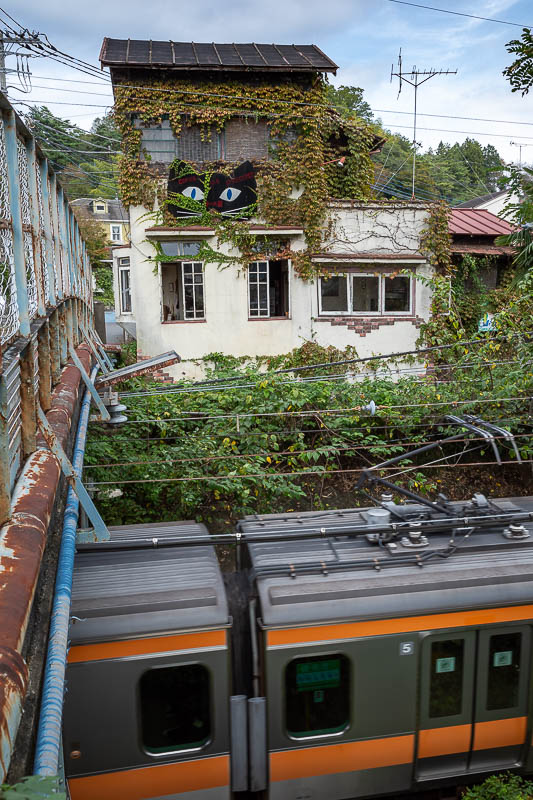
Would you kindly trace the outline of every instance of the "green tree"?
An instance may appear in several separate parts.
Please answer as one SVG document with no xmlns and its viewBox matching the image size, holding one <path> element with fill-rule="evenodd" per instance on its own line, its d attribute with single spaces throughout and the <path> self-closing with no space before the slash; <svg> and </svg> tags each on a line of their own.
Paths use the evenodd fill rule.
<svg viewBox="0 0 533 800">
<path fill-rule="evenodd" d="M 370 122 L 374 122 L 374 116 L 370 106 L 363 98 L 364 90 L 359 87 L 341 85 L 339 88 L 328 84 L 327 91 L 327 97 L 332 106 L 345 118 L 355 117 Z"/>
<path fill-rule="evenodd" d="M 503 70 L 504 76 L 509 80 L 513 92 L 519 91 L 524 95 L 528 93 L 533 84 L 533 38 L 531 29 L 524 28 L 520 39 L 516 39 L 507 43 L 506 47 L 509 53 L 516 55 L 516 58 L 510 66 Z"/>
</svg>

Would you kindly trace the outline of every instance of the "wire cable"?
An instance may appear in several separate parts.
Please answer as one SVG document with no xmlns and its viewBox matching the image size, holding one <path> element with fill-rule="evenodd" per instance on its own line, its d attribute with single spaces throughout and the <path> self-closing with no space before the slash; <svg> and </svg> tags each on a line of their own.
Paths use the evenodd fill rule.
<svg viewBox="0 0 533 800">
<path fill-rule="evenodd" d="M 417 3 L 411 2 L 408 0 L 386 0 L 389 2 L 415 7 L 458 16 L 501 24 L 525 28 L 531 28 L 533 25 L 524 25 L 514 22 L 502 20 L 495 18 L 486 17 L 460 12 L 434 7 Z"/>
</svg>

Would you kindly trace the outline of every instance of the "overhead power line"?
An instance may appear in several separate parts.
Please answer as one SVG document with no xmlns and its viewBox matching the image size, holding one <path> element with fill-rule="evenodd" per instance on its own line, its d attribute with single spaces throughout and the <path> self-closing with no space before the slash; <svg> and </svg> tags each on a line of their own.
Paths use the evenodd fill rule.
<svg viewBox="0 0 533 800">
<path fill-rule="evenodd" d="M 388 2 L 405 5 L 438 12 L 484 21 L 507 25 L 524 28 L 531 28 L 532 24 L 522 24 L 514 22 L 502 20 L 496 18 L 486 17 L 445 9 L 430 6 L 412 2 L 405 0 L 388 0 Z"/>
</svg>

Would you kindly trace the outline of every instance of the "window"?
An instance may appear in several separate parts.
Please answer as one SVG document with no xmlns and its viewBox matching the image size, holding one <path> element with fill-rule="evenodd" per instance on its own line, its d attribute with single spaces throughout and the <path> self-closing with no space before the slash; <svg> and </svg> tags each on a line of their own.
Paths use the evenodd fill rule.
<svg viewBox="0 0 533 800">
<path fill-rule="evenodd" d="M 131 298 L 130 269 L 130 262 L 129 258 L 119 258 L 119 277 L 120 299 L 120 307 L 121 313 L 132 313 Z"/>
<path fill-rule="evenodd" d="M 179 666 L 154 668 L 144 673 L 140 680 L 140 705 L 141 733 L 143 745 L 148 752 L 155 754 L 200 748 L 208 742 L 211 734 L 210 689 L 209 673 L 205 667 L 199 663 Z"/>
<path fill-rule="evenodd" d="M 203 263 L 198 261 L 181 261 L 162 265 L 163 322 L 182 320 L 183 321 L 205 319 L 204 294 L 204 284 Z"/>
<path fill-rule="evenodd" d="M 519 698 L 518 696 L 519 690 L 521 643 L 521 633 L 516 632 L 490 636 L 487 691 L 487 710 L 496 710 L 517 707 Z"/>
<path fill-rule="evenodd" d="M 198 255 L 201 244 L 199 241 L 192 241 L 188 242 L 184 241 L 167 241 L 159 243 L 165 256 L 178 258 L 184 256 L 189 257 Z"/>
<path fill-rule="evenodd" d="M 249 318 L 272 318 L 287 317 L 289 308 L 288 303 L 288 261 L 260 261 L 249 264 L 248 272 Z"/>
<path fill-rule="evenodd" d="M 112 225 L 111 228 L 111 237 L 113 242 L 120 242 L 122 237 L 121 236 L 121 226 L 119 225 Z"/>
<path fill-rule="evenodd" d="M 430 686 L 429 717 L 434 718 L 454 716 L 460 714 L 462 709 L 463 679 L 464 639 L 445 640 L 432 642 L 430 667 L 431 671 Z"/>
<path fill-rule="evenodd" d="M 94 212 L 99 213 L 105 213 L 106 211 L 106 203 L 101 201 L 97 202 L 96 200 L 94 203 L 93 201 L 93 208 Z"/>
<path fill-rule="evenodd" d="M 333 274 L 319 279 L 319 310 L 321 314 L 391 315 L 412 313 L 411 301 L 412 289 L 412 278 L 408 276 L 399 276 L 359 274 L 351 273 L 347 275 Z"/>
<path fill-rule="evenodd" d="M 296 738 L 334 734 L 342 732 L 349 726 L 350 692 L 350 664 L 348 658 L 341 654 L 335 654 L 294 659 L 286 666 L 285 677 L 286 729 L 289 736 Z"/>
</svg>

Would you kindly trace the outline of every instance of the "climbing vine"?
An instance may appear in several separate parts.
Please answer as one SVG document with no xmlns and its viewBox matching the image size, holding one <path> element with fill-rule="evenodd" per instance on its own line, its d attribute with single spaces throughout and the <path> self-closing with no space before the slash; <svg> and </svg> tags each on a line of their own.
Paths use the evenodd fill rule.
<svg viewBox="0 0 533 800">
<path fill-rule="evenodd" d="M 310 86 L 293 81 L 259 81 L 254 82 L 206 80 L 198 83 L 182 80 L 160 80 L 116 87 L 115 120 L 124 140 L 119 179 L 123 202 L 128 206 L 134 204 L 152 208 L 157 198 L 160 217 L 169 225 L 179 227 L 193 222 L 215 228 L 218 244 L 227 243 L 241 254 L 229 260 L 204 247 L 202 255 L 209 261 L 230 263 L 237 260 L 245 267 L 251 256 L 260 257 L 255 236 L 236 219 L 224 218 L 210 210 L 197 208 L 198 214 L 193 217 L 178 219 L 169 213 L 169 204 L 174 200 L 166 195 L 166 171 L 142 158 L 142 126 L 155 125 L 167 120 L 175 136 L 179 137 L 185 126 L 199 126 L 203 141 L 209 141 L 214 132 L 221 132 L 230 119 L 241 116 L 249 125 L 265 122 L 269 130 L 270 158 L 255 162 L 258 188 L 258 207 L 248 210 L 248 217 L 255 212 L 270 225 L 294 225 L 304 229 L 305 250 L 279 252 L 277 257 L 290 257 L 297 273 L 304 279 L 313 279 L 318 271 L 311 259 L 312 253 L 319 251 L 328 222 L 327 200 L 333 195 L 363 200 L 370 197 L 374 166 L 369 155 L 375 140 L 374 128 L 359 119 L 345 120 L 327 105 L 325 81 L 318 75 Z M 202 172 L 229 171 L 229 165 L 221 162 L 202 164 Z M 343 155 L 346 160 L 342 170 L 332 163 Z"/>
</svg>

